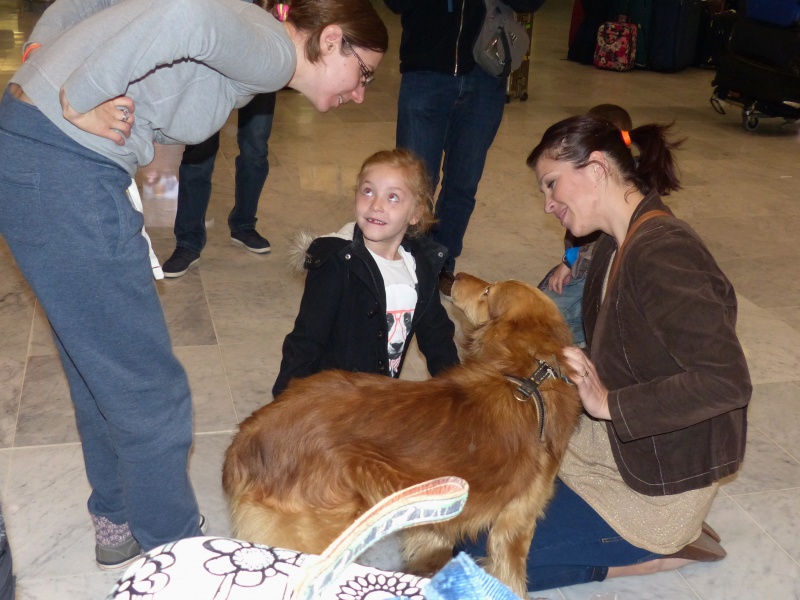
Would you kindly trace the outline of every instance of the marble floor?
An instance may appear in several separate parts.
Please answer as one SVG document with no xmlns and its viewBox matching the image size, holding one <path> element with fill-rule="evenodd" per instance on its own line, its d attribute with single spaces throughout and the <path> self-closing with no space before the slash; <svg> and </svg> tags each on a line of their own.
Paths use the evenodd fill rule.
<svg viewBox="0 0 800 600">
<path fill-rule="evenodd" d="M 548 124 L 604 101 L 627 106 L 635 122 L 672 122 L 686 142 L 679 154 L 684 189 L 670 199 L 671 206 L 700 232 L 737 289 L 740 304 L 739 333 L 748 358 L 754 385 L 746 459 L 742 471 L 722 487 L 708 520 L 722 536 L 729 557 L 720 563 L 690 565 L 679 571 L 536 593 L 537 598 L 580 600 L 800 599 L 800 279 L 797 265 L 800 260 L 800 148 L 797 127 L 766 119 L 755 133 L 743 130 L 737 108 L 722 116 L 709 106 L 713 72 L 694 68 L 672 74 L 637 71 L 625 73 L 606 72 L 564 60 L 572 0 L 549 0 L 536 16 L 528 101 L 508 103 L 500 131 L 490 153 L 459 268 L 489 279 L 515 278 L 536 282 L 561 256 L 563 231 L 556 220 L 542 212 L 542 200 L 524 160 Z M 349 105 L 321 115 L 293 91 L 280 92 L 270 150 L 271 169 L 259 210 L 259 229 L 273 242 L 271 255 L 254 255 L 230 244 L 226 223 L 233 193 L 233 162 L 236 152 L 234 119 L 224 127 L 209 216 L 209 240 L 199 265 L 180 279 L 156 283 L 178 355 L 188 372 L 194 396 L 196 434 L 190 473 L 212 535 L 226 535 L 230 529 L 219 477 L 223 453 L 238 422 L 268 401 L 279 363 L 281 345 L 298 307 L 303 282 L 286 266 L 290 239 L 301 227 L 326 234 L 351 219 L 354 178 L 361 161 L 374 151 L 393 146 L 399 76 L 398 66 L 399 20 L 378 3 L 390 27 L 392 45 L 362 106 Z M 93 532 L 85 506 L 89 491 L 66 384 L 43 314 L 0 237 L 0 489 L 14 557 L 20 600 L 103 598 L 117 575 L 99 572 L 93 562 Z M 162 261 L 174 248 L 175 168 L 180 149 L 161 147 L 156 162 L 140 173 L 148 230 Z M 36 16 L 16 11 L 16 0 L 0 0 L 0 29 L 15 29 L 17 47 L 23 42 Z M 19 65 L 19 48 L 0 54 L 0 84 L 4 84 Z M 424 363 L 417 354 L 408 360 L 403 377 L 426 377 Z"/>
</svg>

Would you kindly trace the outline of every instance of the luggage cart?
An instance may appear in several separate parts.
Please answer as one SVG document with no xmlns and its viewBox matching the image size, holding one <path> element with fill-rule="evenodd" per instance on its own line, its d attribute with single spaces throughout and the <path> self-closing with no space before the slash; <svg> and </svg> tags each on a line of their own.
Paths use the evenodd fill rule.
<svg viewBox="0 0 800 600">
<path fill-rule="evenodd" d="M 723 103 L 741 107 L 743 127 L 749 131 L 756 130 L 762 118 L 782 118 L 788 124 L 797 122 L 800 118 L 800 29 L 793 27 L 783 27 L 740 17 L 735 23 L 727 45 L 720 58 L 716 74 L 712 84 L 715 88 L 710 99 L 712 107 L 720 114 L 725 114 Z"/>
</svg>

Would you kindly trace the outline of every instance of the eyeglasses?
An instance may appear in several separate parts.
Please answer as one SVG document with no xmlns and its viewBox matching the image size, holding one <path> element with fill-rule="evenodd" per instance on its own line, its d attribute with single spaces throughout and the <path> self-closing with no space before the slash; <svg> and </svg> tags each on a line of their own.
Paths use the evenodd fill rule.
<svg viewBox="0 0 800 600">
<path fill-rule="evenodd" d="M 374 71 L 370 69 L 356 52 L 348 40 L 343 37 L 343 42 L 356 58 L 358 62 L 362 75 L 361 86 L 365 87 L 374 80 Z"/>
</svg>

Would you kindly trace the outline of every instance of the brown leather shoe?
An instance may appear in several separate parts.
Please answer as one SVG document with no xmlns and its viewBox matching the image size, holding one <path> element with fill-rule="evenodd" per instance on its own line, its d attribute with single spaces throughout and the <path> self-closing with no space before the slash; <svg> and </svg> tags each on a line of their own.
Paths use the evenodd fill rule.
<svg viewBox="0 0 800 600">
<path fill-rule="evenodd" d="M 703 532 L 698 539 L 689 544 L 679 551 L 673 554 L 664 556 L 664 558 L 679 558 L 701 562 L 713 562 L 721 560 L 727 556 L 726 552 L 718 542 L 713 539 L 709 534 Z"/>
<path fill-rule="evenodd" d="M 710 537 L 715 541 L 719 543 L 721 539 L 718 533 L 707 523 L 703 520 L 702 527 L 702 533 L 704 533 Z"/>
</svg>

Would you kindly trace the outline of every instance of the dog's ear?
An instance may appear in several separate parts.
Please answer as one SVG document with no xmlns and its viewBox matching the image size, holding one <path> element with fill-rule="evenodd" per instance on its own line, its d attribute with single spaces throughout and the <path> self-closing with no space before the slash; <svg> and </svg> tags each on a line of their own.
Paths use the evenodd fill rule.
<svg viewBox="0 0 800 600">
<path fill-rule="evenodd" d="M 492 284 L 487 291 L 487 299 L 490 317 L 494 319 L 502 318 L 511 320 L 526 316 L 530 313 L 529 304 L 531 300 L 531 295 L 535 288 L 524 283 L 513 280 Z"/>
<path fill-rule="evenodd" d="M 552 342 L 555 348 L 571 345 L 572 341 L 571 332 L 555 303 L 542 292 L 533 286 L 519 281 L 510 280 L 505 282 L 497 283 L 490 286 L 487 296 L 489 314 L 492 321 L 502 321 L 513 324 L 519 329 L 530 329 L 546 333 L 542 338 Z"/>
</svg>

